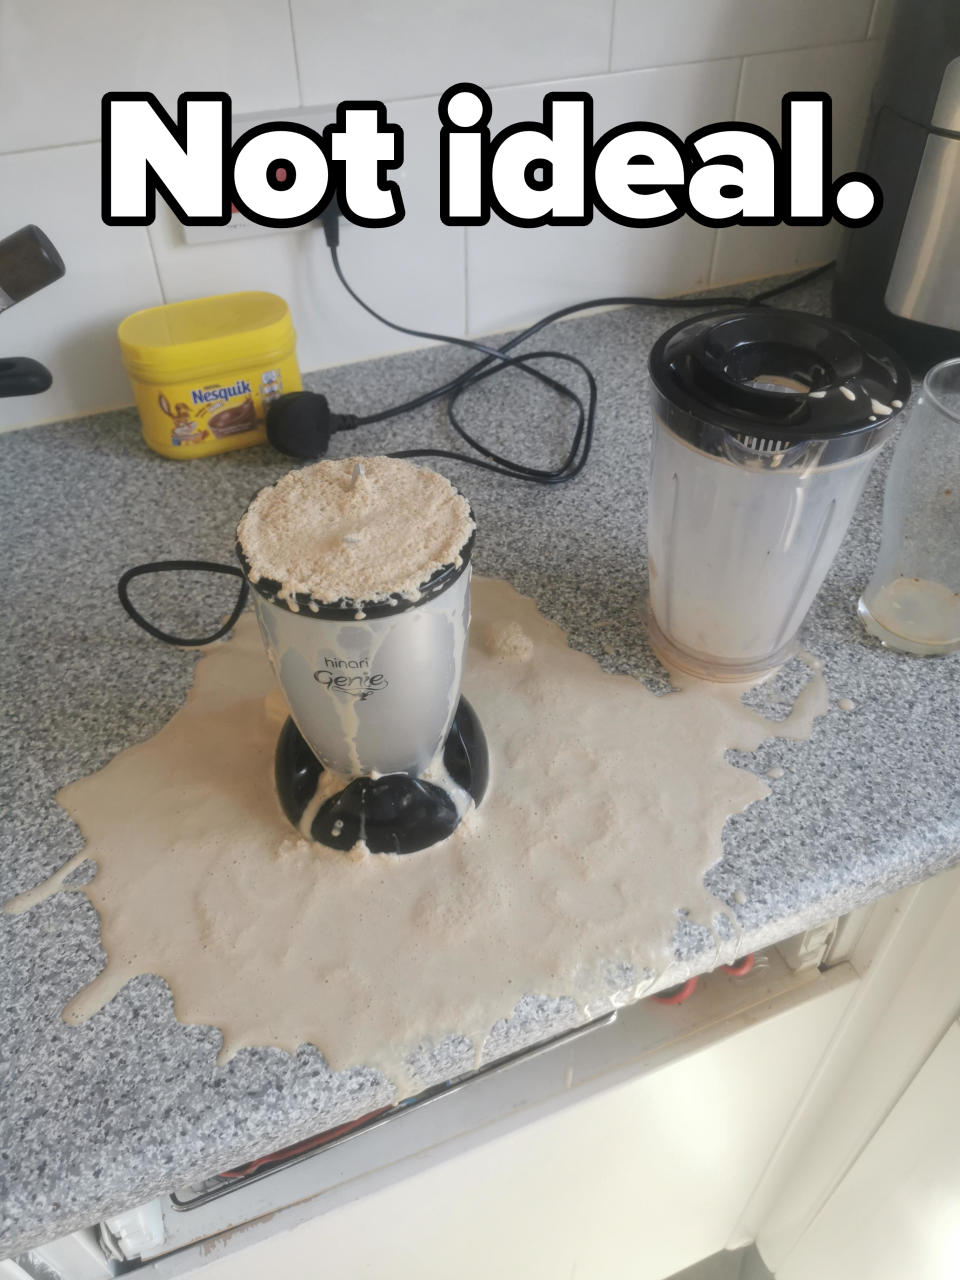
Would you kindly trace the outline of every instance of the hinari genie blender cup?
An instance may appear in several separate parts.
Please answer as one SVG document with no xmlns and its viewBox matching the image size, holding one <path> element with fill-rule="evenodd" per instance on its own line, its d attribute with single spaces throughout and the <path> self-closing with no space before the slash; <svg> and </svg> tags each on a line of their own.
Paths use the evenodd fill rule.
<svg viewBox="0 0 960 1280">
<path fill-rule="evenodd" d="M 489 775 L 486 741 L 476 714 L 460 693 L 469 624 L 472 535 L 460 551 L 459 564 L 440 567 L 422 587 L 416 601 L 397 594 L 377 603 L 352 600 L 323 603 L 305 594 L 287 598 L 278 582 L 254 576 L 239 540 L 236 549 L 244 575 L 252 586 L 255 611 L 264 643 L 290 711 L 275 749 L 275 781 L 286 817 L 308 838 L 345 851 L 362 842 L 371 852 L 407 854 L 430 846 L 453 833 L 470 804 L 482 801 Z"/>
<path fill-rule="evenodd" d="M 911 391 L 906 364 L 880 341 L 835 322 L 807 314 L 756 307 L 747 311 L 714 313 L 682 322 L 663 334 L 652 350 L 649 361 L 654 424 L 649 490 L 650 638 L 664 664 L 712 680 L 752 680 L 770 673 L 792 654 L 799 629 L 845 535 L 872 465 Z"/>
</svg>

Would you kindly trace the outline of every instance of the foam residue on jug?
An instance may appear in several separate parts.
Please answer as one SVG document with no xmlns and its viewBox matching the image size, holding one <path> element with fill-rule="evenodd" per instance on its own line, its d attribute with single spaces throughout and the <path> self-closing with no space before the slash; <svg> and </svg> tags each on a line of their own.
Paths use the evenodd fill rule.
<svg viewBox="0 0 960 1280">
<path fill-rule="evenodd" d="M 721 857 L 724 821 L 770 793 L 767 780 L 729 762 L 728 750 L 753 751 L 767 737 L 804 737 L 827 704 L 822 676 L 815 668 L 791 717 L 773 722 L 742 705 L 743 687 L 711 685 L 684 677 L 673 694 L 657 697 L 633 678 L 606 673 L 589 657 L 568 647 L 564 633 L 504 582 L 477 579 L 473 589 L 474 625 L 463 686 L 485 728 L 492 755 L 491 791 L 448 840 L 411 856 L 372 855 L 359 845 L 347 855 L 302 839 L 284 820 L 274 791 L 271 762 L 282 708 L 252 617 L 242 617 L 230 642 L 218 642 L 201 658 L 187 704 L 155 737 L 119 754 L 105 769 L 61 791 L 59 801 L 86 835 L 87 848 L 45 884 L 7 905 L 22 912 L 59 889 L 86 895 L 99 912 L 106 968 L 66 1006 L 66 1021 L 81 1024 L 138 973 L 158 973 L 169 983 L 178 1019 L 222 1029 L 222 1061 L 243 1046 L 316 1044 L 334 1069 L 369 1063 L 405 1084 L 413 1049 L 456 1032 L 481 1042 L 526 994 L 573 998 L 585 1012 L 639 996 L 672 967 L 677 911 L 710 929 L 724 908 L 703 885 L 704 871 Z M 83 857 L 97 861 L 98 873 L 87 885 L 64 886 L 64 878 Z M 718 961 L 738 954 L 736 924 L 717 941 Z"/>
<path fill-rule="evenodd" d="M 280 583 L 280 596 L 291 605 L 299 593 L 327 605 L 342 601 L 377 603 L 396 595 L 414 601 L 433 573 L 446 566 L 462 564 L 461 554 L 475 527 L 466 500 L 442 475 L 402 459 L 379 456 L 322 461 L 289 473 L 257 495 L 239 523 L 238 538 L 254 582 L 266 579 Z"/>
</svg>

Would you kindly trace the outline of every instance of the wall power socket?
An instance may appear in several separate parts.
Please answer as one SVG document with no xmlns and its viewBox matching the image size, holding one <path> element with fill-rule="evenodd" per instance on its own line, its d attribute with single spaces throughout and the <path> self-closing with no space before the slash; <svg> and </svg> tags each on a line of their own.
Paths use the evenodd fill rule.
<svg viewBox="0 0 960 1280">
<path fill-rule="evenodd" d="M 288 234 L 301 228 L 277 228 L 260 226 L 235 209 L 229 223 L 223 226 L 182 226 L 183 240 L 188 245 L 222 243 L 252 237 Z M 288 122 L 301 124 L 320 134 L 327 125 L 335 123 L 335 109 L 331 107 L 308 107 L 251 114 L 235 115 L 232 120 L 232 137 L 234 142 L 249 129 L 260 124 L 280 124 Z"/>
</svg>

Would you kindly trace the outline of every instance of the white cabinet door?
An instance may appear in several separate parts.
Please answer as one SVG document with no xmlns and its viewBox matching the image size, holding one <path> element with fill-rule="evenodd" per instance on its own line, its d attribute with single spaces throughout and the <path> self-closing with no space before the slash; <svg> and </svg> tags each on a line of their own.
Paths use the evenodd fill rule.
<svg viewBox="0 0 960 1280">
<path fill-rule="evenodd" d="M 960 1277 L 960 1026 L 954 1023 L 809 1228 L 777 1270 L 777 1280 L 954 1280 Z"/>
<path fill-rule="evenodd" d="M 365 1280 L 489 1280 L 492 1276 L 535 1280 L 660 1280 L 725 1246 L 745 1202 L 770 1157 L 849 1000 L 854 983 L 824 984 L 821 993 L 777 1012 L 692 1052 L 677 1046 L 675 1060 L 589 1096 L 574 1087 L 563 1107 L 416 1173 L 397 1168 L 397 1180 L 366 1195 L 358 1185 L 355 1200 L 324 1213 L 320 1196 L 316 1218 L 216 1260 L 219 1241 L 204 1246 L 209 1260 L 197 1280 L 261 1280 L 265 1276 L 326 1276 Z"/>
</svg>

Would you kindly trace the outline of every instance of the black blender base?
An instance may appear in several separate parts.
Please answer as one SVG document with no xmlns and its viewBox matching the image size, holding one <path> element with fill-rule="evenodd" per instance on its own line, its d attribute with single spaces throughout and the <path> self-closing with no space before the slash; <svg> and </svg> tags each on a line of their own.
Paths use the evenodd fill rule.
<svg viewBox="0 0 960 1280">
<path fill-rule="evenodd" d="M 310 827 L 310 838 L 335 849 L 348 850 L 361 840 L 372 853 L 415 853 L 450 836 L 460 822 L 453 797 L 439 784 L 398 772 L 376 778 L 358 777 L 321 805 Z M 288 819 L 298 828 L 305 809 L 315 794 L 323 768 L 290 717 L 281 730 L 275 754 L 275 778 L 280 803 Z M 465 698 L 461 699 L 443 750 L 443 764 L 451 779 L 479 804 L 489 781 L 489 761 L 485 737 L 476 714 Z"/>
</svg>

